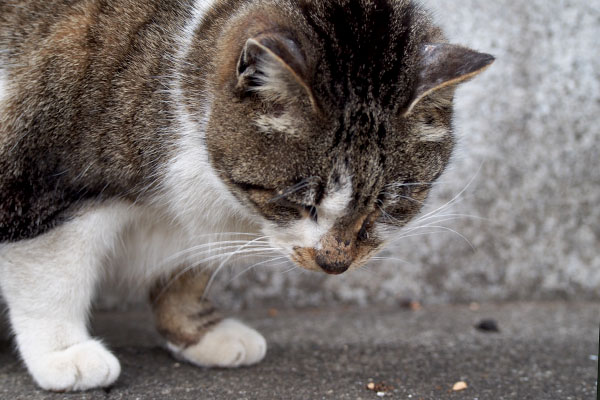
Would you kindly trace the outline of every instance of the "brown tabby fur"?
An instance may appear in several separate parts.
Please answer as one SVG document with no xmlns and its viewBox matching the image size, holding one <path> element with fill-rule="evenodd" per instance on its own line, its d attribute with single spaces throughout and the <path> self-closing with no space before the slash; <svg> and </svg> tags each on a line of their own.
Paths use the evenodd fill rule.
<svg viewBox="0 0 600 400">
<path fill-rule="evenodd" d="M 447 82 L 456 83 L 488 65 L 493 59 L 465 49 L 458 58 L 464 70 L 440 68 L 425 84 L 418 79 L 424 66 L 421 51 L 424 44 L 446 42 L 443 36 L 419 7 L 405 0 L 325 0 L 218 0 L 198 31 L 186 64 L 172 65 L 178 35 L 190 16 L 190 0 L 98 0 L 76 1 L 55 0 L 40 2 L 5 0 L 0 3 L 0 62 L 8 68 L 8 107 L 0 120 L 0 242 L 36 237 L 74 213 L 83 201 L 101 201 L 112 198 L 146 202 L 159 189 L 164 167 L 172 152 L 173 111 L 166 94 L 172 74 L 183 74 L 185 106 L 192 119 L 200 115 L 207 90 L 216 96 L 205 140 L 213 166 L 237 197 L 268 219 L 284 225 L 302 216 L 303 209 L 316 205 L 325 194 L 335 191 L 342 172 L 352 176 L 354 213 L 338 224 L 340 230 L 357 220 L 377 218 L 377 202 L 401 225 L 419 210 L 417 202 L 392 200 L 382 194 L 388 184 L 422 182 L 424 187 L 404 188 L 401 196 L 410 197 L 416 190 L 423 192 L 443 170 L 452 151 L 451 120 L 453 87 L 424 93 Z M 303 90 L 291 91 L 284 101 L 263 100 L 235 74 L 245 40 L 254 37 L 277 55 Z M 269 134 L 256 134 L 256 120 L 248 115 L 275 116 L 287 111 L 295 120 L 294 135 L 274 131 Z M 438 141 L 423 141 L 419 130 L 422 123 L 436 126 L 448 132 Z M 270 199 L 307 178 L 315 183 L 306 190 L 288 195 L 284 204 Z M 291 40 L 299 50 L 293 58 L 284 40 Z M 413 109 L 415 99 L 427 94 Z"/>
<path fill-rule="evenodd" d="M 211 275 L 205 271 L 198 272 L 194 271 L 176 275 L 158 283 L 153 287 L 150 293 L 150 298 L 155 318 L 157 329 L 163 337 L 173 344 L 185 347 L 193 345 L 199 342 L 205 332 L 211 327 L 222 320 L 221 315 L 203 295 Z"/>
<path fill-rule="evenodd" d="M 491 56 L 449 44 L 424 10 L 410 0 L 215 0 L 201 20 L 197 20 L 199 0 L 0 0 L 0 117 L 0 256 L 3 288 L 23 359 L 40 386 L 57 390 L 85 389 L 114 383 L 120 370 L 117 360 L 85 332 L 84 316 L 105 263 L 126 274 L 128 265 L 113 265 L 106 260 L 135 260 L 139 282 L 169 276 L 152 287 L 151 298 L 158 328 L 170 343 L 172 351 L 199 365 L 236 365 L 260 362 L 266 349 L 262 336 L 237 322 L 225 321 L 202 296 L 209 278 L 188 271 L 197 265 L 164 262 L 202 249 L 193 245 L 203 231 L 224 241 L 203 244 L 239 243 L 232 236 L 271 232 L 251 240 L 222 258 L 219 268 L 238 253 L 281 251 L 305 268 L 335 274 L 363 265 L 383 244 L 390 232 L 394 233 L 418 213 L 433 182 L 442 174 L 453 151 L 452 106 L 455 86 L 485 69 L 494 60 Z M 220 343 L 227 350 L 245 334 L 243 351 L 231 360 L 219 360 L 219 350 L 210 362 L 202 357 Z M 29 291 L 39 276 L 38 267 L 51 269 L 52 289 L 43 284 L 30 296 Z M 99 371 L 84 356 L 103 361 L 108 372 L 101 380 L 94 375 Z M 48 323 L 43 305 L 62 309 L 63 313 Z M 71 353 L 64 371 L 46 365 Z M 56 383 L 53 373 L 69 377 L 68 367 L 77 372 L 71 382 Z M 31 333 L 48 326 L 58 333 L 38 338 Z M 60 229 L 69 218 L 84 222 L 72 230 Z M 220 232 L 239 223 L 243 233 Z M 219 341 L 227 329 L 236 331 Z"/>
</svg>

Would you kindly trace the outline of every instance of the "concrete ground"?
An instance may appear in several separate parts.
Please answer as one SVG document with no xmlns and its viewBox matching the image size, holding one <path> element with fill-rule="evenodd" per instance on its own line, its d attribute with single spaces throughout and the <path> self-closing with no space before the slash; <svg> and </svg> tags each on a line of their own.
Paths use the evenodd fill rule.
<svg viewBox="0 0 600 400">
<path fill-rule="evenodd" d="M 557 303 L 515 303 L 475 307 L 463 306 L 426 306 L 418 310 L 410 309 L 352 308 L 254 311 L 239 315 L 265 335 L 270 345 L 266 359 L 255 367 L 231 370 L 204 370 L 175 361 L 161 347 L 146 312 L 98 313 L 93 322 L 94 334 L 103 337 L 121 360 L 123 373 L 112 389 L 75 394 L 50 394 L 37 389 L 7 341 L 0 343 L 0 399 L 375 399 L 379 398 L 416 399 L 595 399 L 596 389 L 600 303 Z M 494 320 L 500 332 L 484 332 L 474 327 L 486 319 Z M 456 393 L 452 388 L 457 381 L 466 381 L 467 389 Z M 372 381 L 376 390 L 367 389 Z"/>
</svg>

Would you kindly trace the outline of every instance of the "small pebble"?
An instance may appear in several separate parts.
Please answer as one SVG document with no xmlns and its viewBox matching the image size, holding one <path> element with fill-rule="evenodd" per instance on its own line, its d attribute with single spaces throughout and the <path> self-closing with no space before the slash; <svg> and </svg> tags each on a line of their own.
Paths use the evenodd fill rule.
<svg viewBox="0 0 600 400">
<path fill-rule="evenodd" d="M 467 383 L 463 381 L 459 381 L 454 384 L 452 390 L 455 391 L 461 391 L 467 389 L 468 387 Z"/>
<path fill-rule="evenodd" d="M 376 393 L 378 397 L 383 397 L 387 394 L 384 392 L 378 392 Z"/>
<path fill-rule="evenodd" d="M 415 300 L 409 299 L 403 299 L 400 304 L 402 308 L 407 309 L 414 311 L 418 311 L 422 309 L 422 306 L 420 302 Z"/>
<path fill-rule="evenodd" d="M 500 330 L 496 321 L 492 319 L 485 319 L 483 320 L 482 320 L 475 326 L 477 330 L 490 333 L 491 332 L 496 333 L 500 332 Z"/>
<path fill-rule="evenodd" d="M 480 308 L 480 304 L 476 302 L 472 302 L 471 304 L 470 302 L 469 309 L 472 311 L 478 311 Z"/>
</svg>

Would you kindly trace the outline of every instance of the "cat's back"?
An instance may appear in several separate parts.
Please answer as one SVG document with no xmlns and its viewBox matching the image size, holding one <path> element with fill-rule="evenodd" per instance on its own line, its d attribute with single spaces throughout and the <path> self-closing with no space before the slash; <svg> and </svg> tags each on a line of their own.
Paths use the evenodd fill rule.
<svg viewBox="0 0 600 400">
<path fill-rule="evenodd" d="M 168 57 L 177 47 L 178 35 L 190 16 L 193 0 L 56 0 L 40 1 L 0 0 L 0 242 L 24 239 L 40 234 L 55 224 L 65 210 L 82 200 L 126 194 L 148 185 L 147 179 L 155 174 L 154 168 L 165 154 L 157 134 L 163 123 L 159 118 L 168 114 L 166 102 L 159 93 L 165 92 L 165 82 L 158 77 L 170 75 Z"/>
</svg>

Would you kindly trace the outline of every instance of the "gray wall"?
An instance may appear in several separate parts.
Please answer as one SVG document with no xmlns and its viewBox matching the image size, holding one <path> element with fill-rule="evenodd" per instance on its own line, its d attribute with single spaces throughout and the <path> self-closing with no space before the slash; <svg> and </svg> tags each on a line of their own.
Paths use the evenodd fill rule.
<svg viewBox="0 0 600 400">
<path fill-rule="evenodd" d="M 289 305 L 306 305 L 336 302 L 371 303 L 380 302 L 393 303 L 410 297 L 427 303 L 518 299 L 600 299 L 600 137 L 600 1 L 596 0 L 495 0 L 428 0 L 423 3 L 432 10 L 452 41 L 494 54 L 498 60 L 485 74 L 461 88 L 457 95 L 456 129 L 460 144 L 451 170 L 443 176 L 429 202 L 428 210 L 434 210 L 465 189 L 458 202 L 445 213 L 469 214 L 480 218 L 463 218 L 439 223 L 467 238 L 474 248 L 458 235 L 449 231 L 403 239 L 386 256 L 407 260 L 386 260 L 362 270 L 339 277 L 330 277 L 296 270 L 282 273 L 289 267 L 260 267 L 233 280 L 235 272 L 223 274 L 212 292 L 214 300 L 229 306 L 251 305 L 275 299 Z"/>
</svg>

